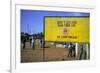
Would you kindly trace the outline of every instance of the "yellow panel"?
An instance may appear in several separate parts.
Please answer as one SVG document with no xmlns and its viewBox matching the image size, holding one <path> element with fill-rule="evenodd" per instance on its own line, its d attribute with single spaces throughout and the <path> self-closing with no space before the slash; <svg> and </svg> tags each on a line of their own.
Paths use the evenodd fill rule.
<svg viewBox="0 0 100 73">
<path fill-rule="evenodd" d="M 45 22 L 45 29 L 44 27 L 45 33 L 45 41 L 54 41 L 69 42 L 89 42 L 89 28 L 90 30 L 89 25 L 89 17 L 45 17 L 44 24 Z"/>
</svg>

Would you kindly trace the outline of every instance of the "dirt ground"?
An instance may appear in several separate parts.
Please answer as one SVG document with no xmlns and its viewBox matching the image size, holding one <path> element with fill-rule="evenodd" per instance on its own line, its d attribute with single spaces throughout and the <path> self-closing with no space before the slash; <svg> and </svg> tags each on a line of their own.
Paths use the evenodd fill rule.
<svg viewBox="0 0 100 73">
<path fill-rule="evenodd" d="M 56 48 L 53 44 L 52 46 L 51 42 L 46 42 L 46 44 L 45 48 L 41 48 L 39 42 L 39 40 L 37 40 L 35 44 L 35 49 L 33 50 L 30 45 L 29 42 L 26 42 L 26 45 L 24 50 L 21 46 L 21 61 L 22 63 L 35 62 L 43 62 L 47 61 L 45 62 L 52 61 L 65 61 L 72 60 L 76 60 L 76 58 L 72 57 L 68 57 L 68 49 L 66 48 Z"/>
</svg>

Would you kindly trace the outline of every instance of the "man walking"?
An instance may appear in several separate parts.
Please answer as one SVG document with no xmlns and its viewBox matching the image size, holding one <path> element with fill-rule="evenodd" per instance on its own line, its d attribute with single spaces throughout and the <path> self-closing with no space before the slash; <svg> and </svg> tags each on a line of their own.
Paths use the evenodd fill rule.
<svg viewBox="0 0 100 73">
<path fill-rule="evenodd" d="M 35 40 L 32 36 L 32 48 L 34 51 L 35 47 Z"/>
<path fill-rule="evenodd" d="M 25 48 L 26 38 L 24 38 L 23 41 L 23 50 Z"/>
</svg>

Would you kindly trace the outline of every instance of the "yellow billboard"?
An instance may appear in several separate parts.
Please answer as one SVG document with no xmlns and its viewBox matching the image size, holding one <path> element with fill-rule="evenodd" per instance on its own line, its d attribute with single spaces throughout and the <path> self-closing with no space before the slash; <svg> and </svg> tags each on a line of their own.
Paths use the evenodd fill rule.
<svg viewBox="0 0 100 73">
<path fill-rule="evenodd" d="M 51 41 L 66 42 L 89 42 L 90 38 L 89 40 L 89 33 L 90 35 L 89 30 L 90 30 L 89 25 L 90 24 L 89 21 L 89 17 L 85 16 L 81 17 L 83 16 L 77 17 L 54 17 L 50 16 L 52 17 L 45 17 L 44 22 L 44 27 L 45 41 Z"/>
</svg>

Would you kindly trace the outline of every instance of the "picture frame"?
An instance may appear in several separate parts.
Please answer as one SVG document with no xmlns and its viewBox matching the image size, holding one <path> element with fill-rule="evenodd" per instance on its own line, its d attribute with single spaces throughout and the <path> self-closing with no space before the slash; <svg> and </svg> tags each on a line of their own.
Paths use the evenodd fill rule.
<svg viewBox="0 0 100 73">
<path fill-rule="evenodd" d="M 60 5 L 55 6 L 51 5 L 46 5 L 30 4 L 13 4 L 12 2 L 12 9 L 11 13 L 12 11 L 11 20 L 11 38 L 12 36 L 11 41 L 11 71 L 12 73 L 17 72 L 33 71 L 34 68 L 34 71 L 49 69 L 49 70 L 52 69 L 63 69 L 70 68 L 74 68 L 78 67 L 77 68 L 81 67 L 94 66 L 95 64 L 95 39 L 94 40 L 95 36 L 95 31 L 96 29 L 94 23 L 95 25 L 95 10 L 94 8 L 90 6 L 91 7 L 85 6 L 71 5 L 67 6 L 66 4 L 66 6 Z M 38 10 L 51 11 L 55 11 L 60 12 L 58 11 L 66 12 L 70 11 L 71 12 L 79 12 L 90 13 L 90 58 L 89 60 L 85 60 L 79 61 L 78 60 L 72 61 L 63 61 L 53 62 L 55 61 L 51 62 L 38 62 L 34 63 L 36 62 L 32 63 L 34 62 L 28 63 L 21 63 L 21 59 L 20 44 L 21 43 L 20 40 L 20 35 L 21 27 L 20 25 L 21 21 L 20 17 L 21 17 L 20 11 L 21 9 L 32 10 Z"/>
</svg>

